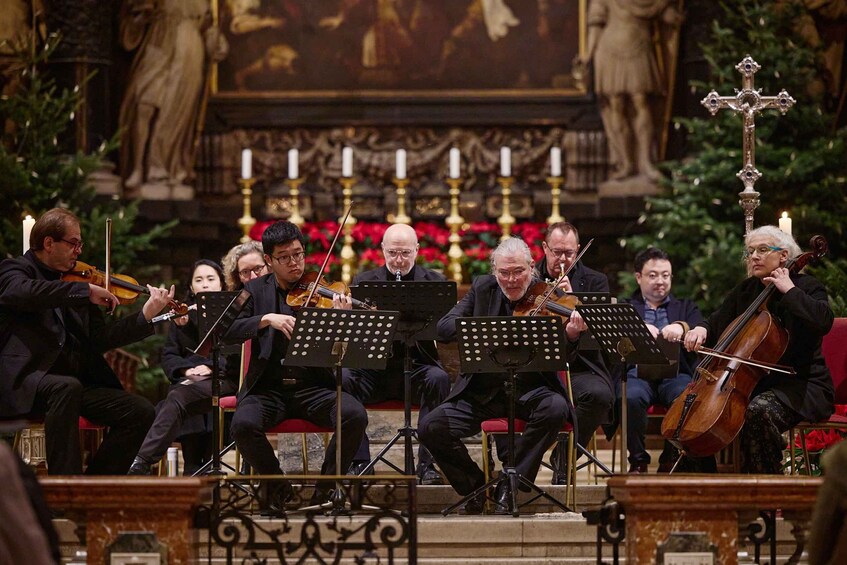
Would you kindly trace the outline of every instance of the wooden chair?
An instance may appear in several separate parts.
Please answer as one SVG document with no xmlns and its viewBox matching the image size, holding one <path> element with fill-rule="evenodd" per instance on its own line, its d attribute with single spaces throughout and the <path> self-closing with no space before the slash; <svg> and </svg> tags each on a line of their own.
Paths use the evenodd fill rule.
<svg viewBox="0 0 847 565">
<path fill-rule="evenodd" d="M 830 371 L 833 380 L 835 403 L 836 407 L 847 407 L 847 318 L 836 318 L 830 332 L 823 338 L 822 349 L 826 364 Z M 807 474 L 811 473 L 809 456 L 806 441 L 806 433 L 811 430 L 836 430 L 847 433 L 847 417 L 836 412 L 826 420 L 819 422 L 801 422 L 789 430 L 789 446 L 791 474 L 797 474 L 795 458 L 793 452 L 795 441 L 795 433 L 799 430 L 805 469 Z"/>
<path fill-rule="evenodd" d="M 576 492 L 575 488 L 576 476 L 576 445 L 572 423 L 565 422 L 559 433 L 559 442 L 566 441 L 567 446 L 565 468 L 568 479 L 566 490 L 566 498 L 565 505 L 576 511 Z M 486 483 L 490 480 L 491 454 L 489 435 L 502 434 L 508 434 L 508 418 L 495 418 L 486 420 L 481 423 L 482 439 L 482 451 L 484 478 Z M 572 397 L 572 392 L 566 372 L 562 371 L 559 376 L 568 394 L 568 402 Z M 524 432 L 526 427 L 526 421 L 515 417 L 515 433 L 520 434 Z M 543 465 L 548 466 L 544 461 Z"/>
</svg>

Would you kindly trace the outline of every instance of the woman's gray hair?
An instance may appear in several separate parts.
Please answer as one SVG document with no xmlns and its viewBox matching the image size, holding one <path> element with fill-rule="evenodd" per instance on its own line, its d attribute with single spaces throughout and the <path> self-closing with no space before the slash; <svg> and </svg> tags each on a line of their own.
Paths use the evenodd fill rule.
<svg viewBox="0 0 847 565">
<path fill-rule="evenodd" d="M 506 255 L 512 255 L 523 254 L 526 260 L 528 266 L 533 264 L 531 252 L 526 242 L 519 238 L 513 236 L 501 242 L 491 253 L 490 260 L 492 273 L 496 267 L 497 258 Z"/>
<path fill-rule="evenodd" d="M 784 232 L 777 227 L 772 225 L 766 225 L 751 230 L 745 237 L 745 246 L 748 246 L 750 240 L 756 237 L 765 237 L 771 240 L 775 246 L 788 251 L 789 259 L 795 258 L 803 252 L 791 234 Z"/>
<path fill-rule="evenodd" d="M 226 286 L 226 289 L 230 291 L 239 290 L 243 287 L 238 272 L 238 261 L 243 257 L 253 253 L 257 253 L 264 258 L 262 244 L 258 241 L 250 241 L 235 246 L 222 258 L 222 264 Z"/>
</svg>

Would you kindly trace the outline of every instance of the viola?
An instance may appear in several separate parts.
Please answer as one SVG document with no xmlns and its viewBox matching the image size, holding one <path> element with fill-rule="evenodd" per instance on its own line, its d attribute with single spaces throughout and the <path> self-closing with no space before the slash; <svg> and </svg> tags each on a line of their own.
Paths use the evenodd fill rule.
<svg viewBox="0 0 847 565">
<path fill-rule="evenodd" d="M 767 309 L 767 304 L 777 288 L 771 282 L 744 312 L 724 330 L 713 350 L 697 350 L 707 356 L 697 367 L 692 381 L 670 407 L 662 423 L 661 434 L 688 455 L 698 457 L 711 456 L 730 444 L 741 429 L 752 392 L 767 370 L 794 373 L 793 368 L 775 365 L 788 347 L 789 333 Z M 811 261 L 819 258 L 827 252 L 827 243 L 823 237 L 817 236 L 812 239 L 813 252 L 805 253 L 785 264 L 791 273 L 797 273 Z"/>
<path fill-rule="evenodd" d="M 333 308 L 332 297 L 337 294 L 349 294 L 349 289 L 346 284 L 340 281 L 331 284 L 323 277 L 318 278 L 318 272 L 314 272 L 305 273 L 289 292 L 286 299 L 287 304 L 296 310 L 307 305 L 306 300 L 310 300 L 307 306 L 321 308 Z M 370 310 L 377 309 L 374 305 L 352 298 L 352 304 L 354 308 Z"/>
<path fill-rule="evenodd" d="M 557 286 L 543 282 L 539 282 L 530 286 L 522 300 L 514 308 L 513 315 L 518 316 L 549 315 L 559 316 L 568 320 L 579 302 L 576 296 L 571 294 L 564 294 L 560 296 L 555 292 Z"/>
<path fill-rule="evenodd" d="M 111 274 L 108 279 L 109 283 L 108 288 L 118 299 L 120 304 L 132 304 L 140 294 L 149 294 L 149 290 L 145 287 L 139 285 L 137 280 L 127 275 L 121 274 Z M 83 282 L 106 288 L 107 275 L 95 267 L 80 261 L 76 261 L 74 268 L 62 275 L 61 280 L 69 282 Z M 171 299 L 170 306 L 177 317 L 187 314 L 189 306 Z"/>
</svg>

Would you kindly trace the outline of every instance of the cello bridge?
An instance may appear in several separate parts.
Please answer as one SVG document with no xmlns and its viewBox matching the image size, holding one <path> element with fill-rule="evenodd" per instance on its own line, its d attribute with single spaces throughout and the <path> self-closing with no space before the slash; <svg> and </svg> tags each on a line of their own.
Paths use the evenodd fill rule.
<svg viewBox="0 0 847 565">
<path fill-rule="evenodd" d="M 698 375 L 704 378 L 709 383 L 713 383 L 717 381 L 718 377 L 711 372 L 704 368 L 697 368 L 696 371 Z"/>
</svg>

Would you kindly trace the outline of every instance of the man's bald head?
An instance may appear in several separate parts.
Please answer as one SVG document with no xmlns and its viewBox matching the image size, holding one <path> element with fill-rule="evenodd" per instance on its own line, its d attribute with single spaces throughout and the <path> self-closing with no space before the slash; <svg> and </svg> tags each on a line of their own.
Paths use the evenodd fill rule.
<svg viewBox="0 0 847 565">
<path fill-rule="evenodd" d="M 385 232 L 383 237 L 382 246 L 383 253 L 386 260 L 386 266 L 391 273 L 395 273 L 398 271 L 403 275 L 408 274 L 411 270 L 415 263 L 418 249 L 418 239 L 416 233 L 412 227 L 404 224 L 392 224 Z"/>
</svg>

